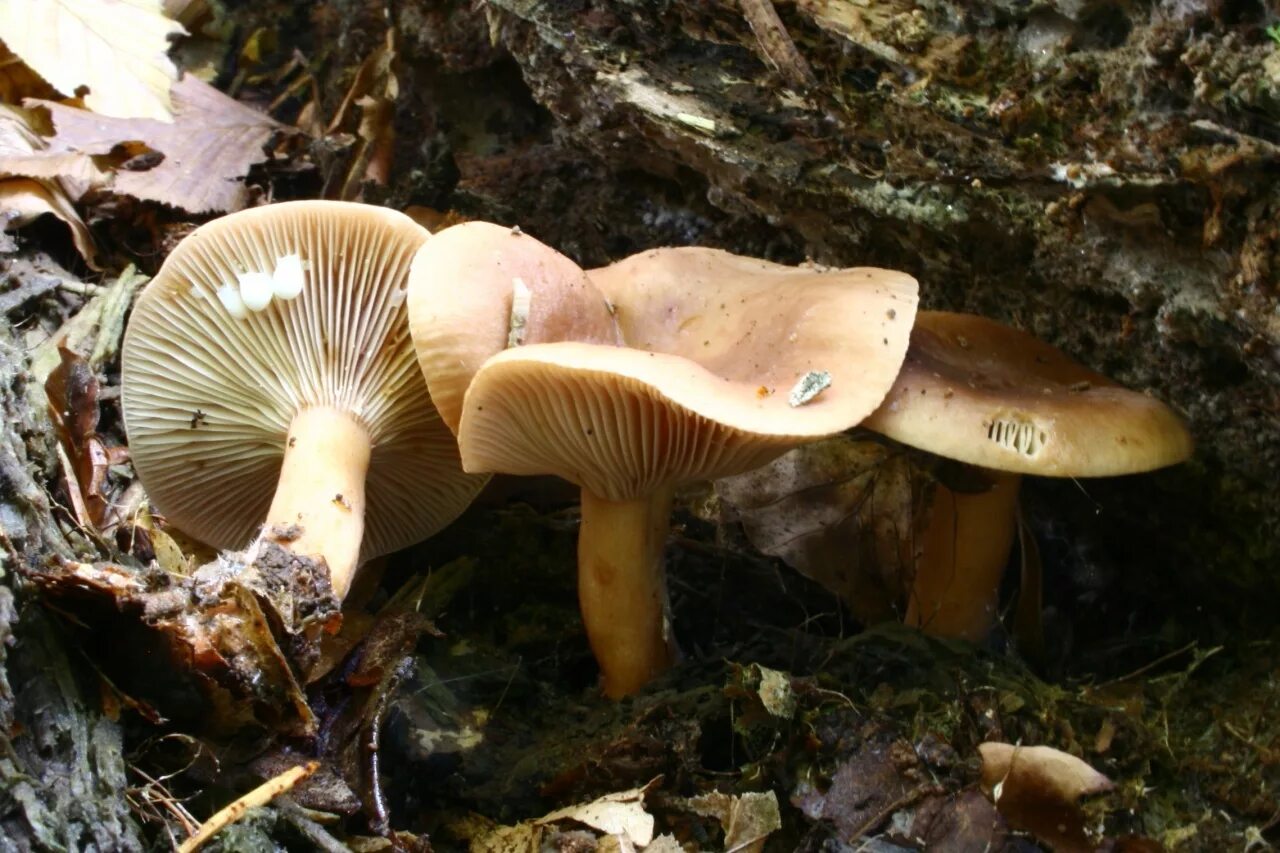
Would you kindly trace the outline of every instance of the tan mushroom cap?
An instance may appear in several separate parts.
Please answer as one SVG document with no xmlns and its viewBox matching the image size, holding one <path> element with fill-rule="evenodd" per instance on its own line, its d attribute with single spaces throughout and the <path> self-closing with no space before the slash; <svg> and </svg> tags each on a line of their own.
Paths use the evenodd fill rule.
<svg viewBox="0 0 1280 853">
<path fill-rule="evenodd" d="M 660 250 L 651 277 L 640 260 L 628 275 L 603 275 L 630 346 L 618 347 L 569 342 L 524 346 L 493 355 L 475 375 L 467 395 L 458 438 L 466 470 L 560 475 L 609 500 L 629 500 L 671 484 L 725 476 L 755 467 L 801 442 L 838 432 L 859 422 L 877 406 L 892 383 L 904 355 L 916 301 L 916 283 L 908 275 L 882 270 L 852 270 L 819 274 L 707 250 Z M 802 405 L 792 406 L 787 393 L 800 378 L 817 370 L 830 372 L 832 385 Z M 637 349 L 636 343 L 672 351 Z"/>
<path fill-rule="evenodd" d="M 409 320 L 420 367 L 443 419 L 456 433 L 467 386 L 486 359 L 508 346 L 514 293 L 522 286 L 529 290 L 523 337 L 524 344 L 563 340 L 616 344 L 616 326 L 605 301 L 580 267 L 558 252 L 517 229 L 474 220 L 451 227 L 432 237 L 415 255 L 409 278 Z"/>
<path fill-rule="evenodd" d="M 1192 453 L 1192 441 L 1184 422 L 1164 404 L 1144 394 L 1130 390 L 1077 363 L 1056 348 L 1016 329 L 975 315 L 921 311 L 917 317 L 909 351 L 898 380 L 881 407 L 863 425 L 903 443 L 942 456 L 991 469 L 1046 476 L 1105 476 L 1142 472 L 1184 461 Z"/>
<path fill-rule="evenodd" d="M 485 481 L 462 472 L 455 442 L 433 407 L 410 344 L 404 290 L 413 253 L 430 235 L 407 217 L 387 209 L 351 203 L 310 201 L 271 205 L 226 216 L 198 228 L 173 251 L 135 306 L 123 346 L 123 410 L 134 465 L 158 511 L 188 534 L 220 548 L 244 547 L 263 523 L 276 487 L 291 423 L 299 412 L 321 406 L 350 413 L 371 439 L 362 559 L 417 543 L 458 516 Z M 301 262 L 301 292 L 290 298 L 275 295 L 258 311 L 235 305 L 238 275 L 269 274 L 293 255 Z"/>
<path fill-rule="evenodd" d="M 650 250 L 588 274 L 612 304 L 626 347 L 683 356 L 755 395 L 763 387 L 768 395 L 755 401 L 755 411 L 813 425 L 795 434 L 816 435 L 840 431 L 861 419 L 879 403 L 902 362 L 917 306 L 917 281 L 903 272 L 874 268 L 819 269 L 787 266 L 701 246 Z M 797 411 L 786 404 L 789 392 L 807 371 L 829 371 L 832 385 Z"/>
</svg>

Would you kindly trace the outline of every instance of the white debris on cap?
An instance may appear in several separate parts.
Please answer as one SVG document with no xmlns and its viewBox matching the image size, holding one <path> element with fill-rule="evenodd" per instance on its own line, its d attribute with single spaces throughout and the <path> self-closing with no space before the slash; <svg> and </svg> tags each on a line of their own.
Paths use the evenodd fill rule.
<svg viewBox="0 0 1280 853">
<path fill-rule="evenodd" d="M 531 301 L 532 292 L 520 277 L 513 277 L 512 282 L 513 292 L 507 343 L 508 348 L 519 346 L 523 343 L 525 335 L 525 327 L 527 322 Z"/>
<path fill-rule="evenodd" d="M 296 298 L 301 292 L 305 283 L 304 266 L 301 256 L 296 253 L 278 257 L 272 278 L 273 294 L 280 299 L 289 300 Z"/>
<path fill-rule="evenodd" d="M 810 402 L 831 385 L 832 381 L 830 373 L 826 371 L 810 371 L 803 375 L 790 392 L 788 398 L 789 405 L 794 408 L 804 405 Z"/>
</svg>

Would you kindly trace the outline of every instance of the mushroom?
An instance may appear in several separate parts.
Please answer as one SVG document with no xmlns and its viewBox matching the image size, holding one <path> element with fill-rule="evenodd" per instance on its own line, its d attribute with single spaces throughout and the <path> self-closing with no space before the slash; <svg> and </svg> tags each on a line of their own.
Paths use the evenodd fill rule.
<svg viewBox="0 0 1280 853">
<path fill-rule="evenodd" d="M 157 510 L 185 533 L 220 548 L 242 548 L 260 528 L 298 554 L 324 558 L 336 596 L 345 596 L 359 562 L 422 540 L 459 515 L 486 479 L 462 473 L 453 436 L 437 415 L 416 365 L 407 327 L 404 288 L 413 254 L 430 234 L 405 216 L 387 209 L 351 203 L 307 201 L 270 205 L 233 214 L 203 225 L 180 243 L 142 293 L 133 312 L 123 346 L 123 412 L 135 468 Z"/>
<path fill-rule="evenodd" d="M 1057 349 L 1021 331 L 975 315 L 921 311 L 917 316 L 904 366 L 892 390 L 863 426 L 905 444 L 967 465 L 964 487 L 936 483 L 929 520 L 923 533 L 906 620 L 932 634 L 977 641 L 986 636 L 994 620 L 1000 580 L 1014 540 L 1020 476 L 1097 477 L 1143 472 L 1185 461 L 1192 451 L 1192 440 L 1182 420 L 1164 404 L 1145 394 L 1134 392 L 1077 363 Z"/>
<path fill-rule="evenodd" d="M 455 225 L 433 236 L 415 256 L 409 280 L 409 323 L 419 364 L 441 417 L 456 434 L 467 386 L 486 359 L 509 346 L 568 340 L 613 344 L 621 341 L 612 310 L 601 293 L 577 264 L 553 249 L 517 229 L 477 220 Z"/>
<path fill-rule="evenodd" d="M 904 356 L 916 300 L 916 281 L 901 273 L 871 268 L 823 272 L 792 268 L 709 249 L 663 249 L 639 255 L 589 275 L 604 297 L 568 300 L 560 305 L 566 311 L 606 309 L 627 345 L 576 340 L 525 344 L 489 355 L 469 380 L 457 434 L 466 471 L 559 475 L 582 487 L 578 594 L 588 638 L 602 670 L 604 692 L 611 698 L 631 694 L 672 663 L 672 646 L 666 630 L 663 553 L 674 491 L 681 483 L 730 475 L 758 466 L 797 444 L 847 429 L 880 403 Z M 465 279 L 447 285 L 461 292 L 471 290 Z M 410 299 L 417 302 L 417 264 Z M 419 263 L 435 248 L 430 243 L 419 253 Z"/>
</svg>

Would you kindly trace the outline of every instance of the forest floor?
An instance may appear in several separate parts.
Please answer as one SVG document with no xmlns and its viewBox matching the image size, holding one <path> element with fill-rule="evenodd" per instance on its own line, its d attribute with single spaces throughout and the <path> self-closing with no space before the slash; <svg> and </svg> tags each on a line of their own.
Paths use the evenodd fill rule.
<svg viewBox="0 0 1280 853">
<path fill-rule="evenodd" d="M 452 526 L 431 541 L 367 566 L 345 607 L 341 627 L 304 666 L 261 589 L 225 586 L 214 608 L 197 593 L 212 555 L 151 516 L 128 460 L 120 407 L 120 343 L 132 300 L 174 245 L 201 220 L 248 203 L 315 196 L 408 203 L 432 226 L 482 216 L 550 233 L 559 192 L 595 199 L 592 226 L 569 251 L 586 265 L 633 251 L 646 227 L 668 244 L 691 232 L 717 244 L 798 262 L 802 240 L 759 217 L 669 195 L 684 177 L 607 167 L 558 135 L 507 58 L 433 90 L 453 125 L 414 141 L 397 101 L 393 40 L 324 77 L 274 43 L 275 33 L 241 24 L 234 39 L 203 20 L 181 58 L 192 69 L 213 46 L 215 80 L 241 104 L 175 89 L 174 103 L 229 134 L 204 145 L 244 156 L 218 158 L 205 183 L 167 181 L 150 152 L 181 143 L 149 126 L 120 127 L 92 163 L 118 180 L 77 195 L 64 180 L 86 163 L 58 161 L 33 190 L 7 148 L 8 210 L 55 213 L 4 237 L 0 369 L 4 421 L 0 538 L 0 849 L 175 849 L 205 821 L 264 781 L 278 788 L 202 847 L 206 850 L 765 850 L 772 851 L 1023 850 L 1268 850 L 1280 844 L 1280 640 L 1274 622 L 1240 618 L 1216 599 L 1205 613 L 1194 599 L 1161 611 L 1178 587 L 1152 589 L 1153 568 L 1093 560 L 1090 524 L 1107 525 L 1118 493 L 1066 484 L 1028 485 L 1026 508 L 1046 579 L 1042 653 L 1027 661 L 1010 634 L 1018 578 L 1007 580 L 1000 625 L 980 648 L 890 624 L 864 628 L 829 590 L 752 549 L 738 526 L 691 497 L 678 509 L 667 550 L 671 619 L 682 660 L 636 697 L 604 700 L 576 604 L 576 497 L 561 484 L 499 480 Z M 85 104 L 57 103 L 25 126 L 50 156 L 86 147 Z M 984 778 L 983 743 L 1051 747 L 1084 760 L 1111 783 L 1027 750 L 1029 771 Z M 607 217 L 653 191 L 645 216 L 611 224 Z M 492 86 L 484 113 L 464 103 L 469 86 Z M 222 67 L 233 40 L 238 68 Z"/>
</svg>

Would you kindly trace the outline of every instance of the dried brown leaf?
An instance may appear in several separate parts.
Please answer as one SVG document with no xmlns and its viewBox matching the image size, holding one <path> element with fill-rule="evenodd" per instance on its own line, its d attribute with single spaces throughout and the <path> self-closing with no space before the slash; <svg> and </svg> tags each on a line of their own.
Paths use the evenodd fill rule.
<svg viewBox="0 0 1280 853">
<path fill-rule="evenodd" d="M 980 791 L 969 789 L 956 794 L 941 794 L 927 797 L 915 811 L 909 829 L 899 840 L 891 830 L 890 838 L 911 849 L 940 850 L 968 851 L 1005 850 L 1009 833 L 1007 824 L 990 801 Z"/>
<path fill-rule="evenodd" d="M 1086 819 L 1080 804 L 1085 797 L 1109 791 L 1113 786 L 1110 780 L 1079 758 L 1048 746 L 1024 747 L 1006 743 L 988 742 L 979 745 L 982 762 L 982 787 L 1010 825 L 1029 832 L 1058 851 L 1070 853 L 1095 850 L 1096 844 L 1086 832 Z"/>
<path fill-rule="evenodd" d="M 791 800 L 810 820 L 830 822 L 847 842 L 857 841 L 878 828 L 895 812 L 924 795 L 926 789 L 920 783 L 915 751 L 909 742 L 879 737 L 869 740 L 835 770 L 829 784 L 820 788 L 807 782 L 801 784 Z"/>
<path fill-rule="evenodd" d="M 45 214 L 51 214 L 62 220 L 70 228 L 73 242 L 77 250 L 91 268 L 98 269 L 96 261 L 96 251 L 91 233 L 70 200 L 58 185 L 48 180 L 18 177 L 0 180 L 0 225 L 5 230 L 26 225 Z"/>
<path fill-rule="evenodd" d="M 689 798 L 684 802 L 694 813 L 714 818 L 720 823 L 725 833 L 723 845 L 726 850 L 740 851 L 744 853 L 757 853 L 762 850 L 769 835 L 782 828 L 781 818 L 776 796 L 773 790 L 732 795 L 720 792 L 713 792 Z"/>
<path fill-rule="evenodd" d="M 361 65 L 328 128 L 328 134 L 333 135 L 344 129 L 355 129 L 356 141 L 354 157 L 336 194 L 343 199 L 355 199 L 359 194 L 360 183 L 367 180 L 384 185 L 389 177 L 394 141 L 394 104 L 399 92 L 394 66 L 397 55 L 394 30 L 388 30 L 383 43 L 373 50 Z M 347 128 L 353 105 L 361 109 L 360 119 L 355 128 Z"/>
<path fill-rule="evenodd" d="M 109 448 L 96 433 L 99 418 L 98 399 L 99 388 L 96 377 L 84 358 L 65 348 L 60 348 L 61 363 L 50 374 L 45 383 L 49 411 L 70 466 L 68 488 L 80 525 L 101 530 L 107 522 L 110 503 L 107 494 L 107 476 L 110 466 L 124 460 L 124 448 Z"/>
<path fill-rule="evenodd" d="M 7 104 L 20 104 L 27 98 L 57 99 L 58 92 L 0 42 L 0 102 Z"/>
<path fill-rule="evenodd" d="M 81 153 L 49 151 L 44 141 L 35 129 L 36 118 L 28 111 L 0 102 L 0 174 L 34 178 L 66 178 L 77 186 L 92 187 L 101 185 L 108 178 L 92 157 Z M 64 184 L 63 190 L 72 189 Z"/>
<path fill-rule="evenodd" d="M 37 2 L 0 2 L 0 36 L 12 51 L 63 94 L 70 97 L 88 89 L 82 97 L 87 108 L 108 116 L 150 118 L 166 122 L 170 117 L 169 89 L 178 72 L 167 56 L 170 37 L 184 33 L 183 27 L 163 15 L 160 0 L 41 0 Z"/>
<path fill-rule="evenodd" d="M 58 565 L 32 568 L 24 572 L 47 602 L 82 626 L 85 650 L 116 687 L 180 724 L 224 735 L 251 727 L 301 736 L 314 734 L 316 722 L 291 666 L 272 632 L 275 613 L 269 618 L 257 594 L 239 583 L 239 567 L 221 563 L 204 566 L 190 577 L 179 578 L 155 569 L 136 571 L 116 565 L 67 562 Z"/>
<path fill-rule="evenodd" d="M 104 155 L 127 141 L 140 141 L 165 156 L 155 167 L 142 171 L 118 171 L 113 186 L 115 192 L 175 206 L 193 213 L 238 210 L 246 205 L 249 196 L 242 181 L 253 165 L 269 158 L 264 145 L 283 127 L 268 116 L 238 102 L 189 74 L 173 86 L 174 122 L 167 123 L 146 119 L 115 119 L 49 101 L 37 102 L 49 109 L 57 134 L 49 140 L 50 150 Z"/>
<path fill-rule="evenodd" d="M 893 619 L 910 586 L 922 499 L 928 489 L 928 477 L 912 464 L 910 453 L 877 441 L 838 436 L 797 448 L 758 470 L 716 482 L 715 486 L 723 504 L 743 523 L 749 540 L 759 551 L 776 557 L 835 593 L 864 623 Z"/>
</svg>

